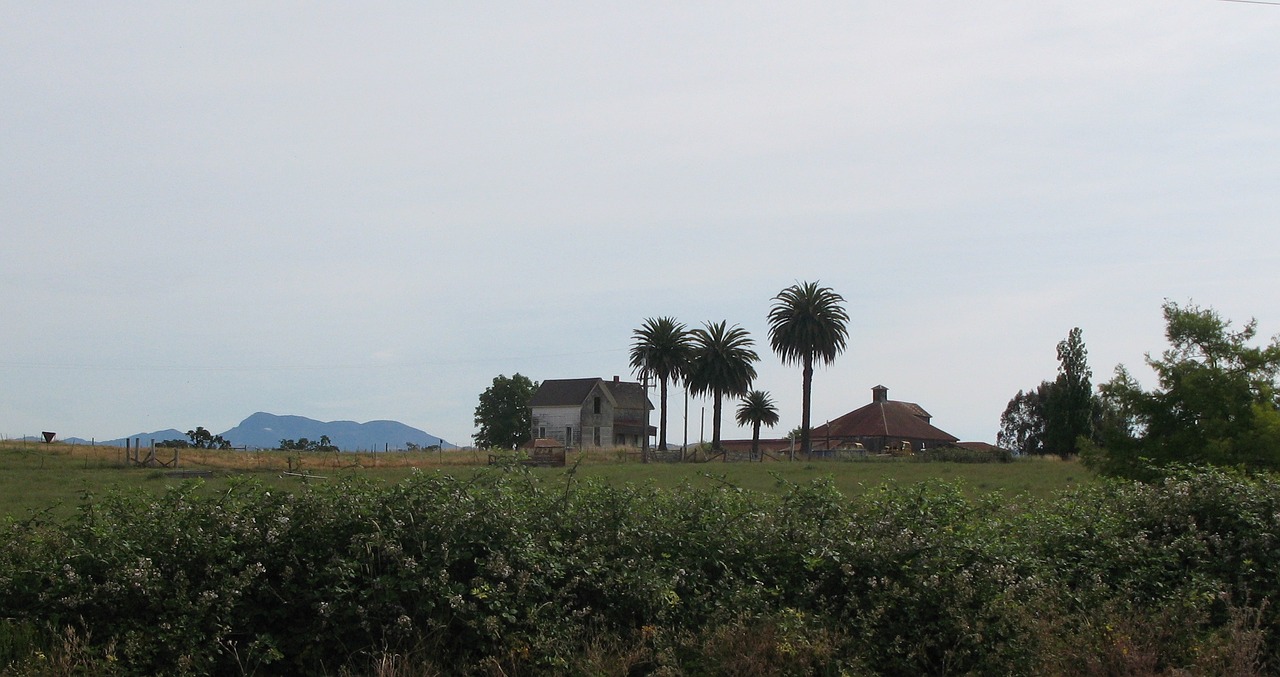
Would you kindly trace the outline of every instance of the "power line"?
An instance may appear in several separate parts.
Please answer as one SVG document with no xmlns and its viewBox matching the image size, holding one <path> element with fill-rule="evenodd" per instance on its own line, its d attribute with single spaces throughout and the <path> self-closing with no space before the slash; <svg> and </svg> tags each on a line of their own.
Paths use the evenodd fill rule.
<svg viewBox="0 0 1280 677">
<path fill-rule="evenodd" d="M 1280 2 L 1274 2 L 1263 0 L 1219 0 L 1225 2 L 1232 2 L 1248 4 L 1275 5 L 1280 5 Z"/>
</svg>

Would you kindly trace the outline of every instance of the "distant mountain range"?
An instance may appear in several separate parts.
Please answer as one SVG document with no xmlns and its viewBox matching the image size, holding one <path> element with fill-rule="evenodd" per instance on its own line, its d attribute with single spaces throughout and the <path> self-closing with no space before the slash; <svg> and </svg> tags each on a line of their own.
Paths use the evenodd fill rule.
<svg viewBox="0 0 1280 677">
<path fill-rule="evenodd" d="M 234 427 L 219 434 L 235 447 L 271 449 L 277 448 L 282 440 L 299 440 L 304 438 L 316 442 L 326 435 L 332 444 L 345 451 L 368 451 L 405 450 L 410 443 L 423 447 L 438 445 L 448 450 L 458 447 L 421 430 L 395 421 L 382 420 L 359 423 L 352 421 L 338 421 L 324 422 L 300 416 L 274 414 L 259 412 L 253 414 Z M 154 441 L 189 439 L 185 432 L 171 428 L 159 431 L 138 433 L 125 438 L 96 442 L 96 444 L 111 446 L 125 446 L 127 440 L 139 439 L 144 447 Z M 61 440 L 67 443 L 88 444 L 89 440 L 73 437 Z"/>
</svg>

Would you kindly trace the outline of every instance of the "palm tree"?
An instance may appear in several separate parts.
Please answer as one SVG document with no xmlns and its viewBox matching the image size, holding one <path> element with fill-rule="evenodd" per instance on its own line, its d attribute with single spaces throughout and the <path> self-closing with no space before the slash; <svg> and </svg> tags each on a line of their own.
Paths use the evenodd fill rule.
<svg viewBox="0 0 1280 677">
<path fill-rule="evenodd" d="M 670 317 L 646 318 L 641 328 L 633 331 L 634 341 L 630 353 L 630 365 L 641 377 L 646 375 L 656 378 L 660 384 L 660 420 L 658 449 L 667 450 L 667 385 L 669 380 L 678 381 L 683 378 L 691 350 L 690 336 L 684 324 Z"/>
<path fill-rule="evenodd" d="M 727 329 L 725 321 L 717 323 L 704 323 L 704 327 L 691 331 L 693 349 L 686 378 L 690 393 L 696 396 L 710 394 L 713 398 L 713 425 L 712 448 L 716 450 L 720 449 L 722 399 L 724 395 L 739 396 L 746 394 L 757 374 L 752 363 L 760 359 L 753 349 L 754 342 L 745 330 L 736 326 Z"/>
<path fill-rule="evenodd" d="M 801 451 L 806 454 L 811 454 L 810 426 L 813 365 L 816 359 L 828 365 L 846 348 L 848 315 L 842 306 L 844 298 L 829 287 L 822 287 L 816 282 L 803 282 L 787 288 L 774 297 L 775 303 L 768 316 L 771 347 L 780 357 L 784 364 L 801 364 L 803 368 L 803 388 L 801 434 Z"/>
<path fill-rule="evenodd" d="M 753 428 L 752 453 L 753 458 L 760 453 L 759 444 L 761 424 L 772 427 L 778 423 L 780 419 L 778 411 L 774 402 L 768 393 L 760 390 L 753 390 L 744 396 L 736 411 L 736 422 L 743 426 L 750 424 Z"/>
</svg>

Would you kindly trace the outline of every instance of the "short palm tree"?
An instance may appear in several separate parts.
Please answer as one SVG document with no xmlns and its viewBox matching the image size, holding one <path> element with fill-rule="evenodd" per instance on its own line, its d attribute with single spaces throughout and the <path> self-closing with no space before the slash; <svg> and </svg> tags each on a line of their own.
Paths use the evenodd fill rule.
<svg viewBox="0 0 1280 677">
<path fill-rule="evenodd" d="M 736 411 L 736 422 L 741 426 L 751 425 L 753 430 L 752 447 L 751 453 L 754 459 L 760 452 L 759 445 L 761 424 L 772 427 L 778 423 L 780 419 L 776 405 L 767 392 L 756 390 L 752 390 L 743 397 Z"/>
<path fill-rule="evenodd" d="M 842 305 L 845 299 L 829 287 L 822 287 L 816 282 L 803 282 L 787 288 L 774 297 L 775 303 L 768 316 L 771 347 L 780 357 L 784 364 L 801 364 L 803 369 L 803 388 L 801 434 L 801 451 L 807 454 L 811 453 L 810 429 L 812 378 L 814 361 L 820 361 L 829 366 L 846 347 L 848 316 Z"/>
<path fill-rule="evenodd" d="M 641 328 L 633 331 L 634 340 L 630 353 L 630 365 L 640 377 L 647 375 L 657 379 L 660 385 L 660 419 L 658 449 L 667 450 L 667 408 L 668 381 L 678 381 L 682 379 L 689 360 L 691 340 L 685 325 L 670 317 L 646 318 Z"/>
<path fill-rule="evenodd" d="M 722 401 L 724 395 L 739 396 L 747 393 L 757 374 L 752 364 L 760 359 L 753 349 L 754 343 L 745 330 L 736 326 L 729 329 L 723 321 L 718 323 L 704 323 L 704 327 L 691 330 L 692 350 L 686 380 L 691 394 L 698 396 L 710 394 L 713 398 L 713 425 L 712 448 L 718 450 L 721 446 L 720 441 Z"/>
</svg>

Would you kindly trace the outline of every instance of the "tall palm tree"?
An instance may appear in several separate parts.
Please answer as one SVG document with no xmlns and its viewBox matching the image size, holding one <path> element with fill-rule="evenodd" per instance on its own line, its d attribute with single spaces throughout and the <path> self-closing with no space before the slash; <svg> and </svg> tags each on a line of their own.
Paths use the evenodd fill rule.
<svg viewBox="0 0 1280 677">
<path fill-rule="evenodd" d="M 754 459 L 760 452 L 759 445 L 761 424 L 772 427 L 778 423 L 780 419 L 776 405 L 767 392 L 756 390 L 752 390 L 743 397 L 736 411 L 736 422 L 743 426 L 750 424 L 753 430 L 752 448 L 751 452 Z"/>
<path fill-rule="evenodd" d="M 670 317 L 646 318 L 641 328 L 633 331 L 634 340 L 630 353 L 630 365 L 640 377 L 646 375 L 656 378 L 660 385 L 660 420 L 658 449 L 667 450 L 667 381 L 678 381 L 683 379 L 691 351 L 691 339 L 685 325 Z"/>
<path fill-rule="evenodd" d="M 801 452 L 811 455 L 810 427 L 812 378 L 814 361 L 820 361 L 829 366 L 846 347 L 848 316 L 842 305 L 845 299 L 829 287 L 822 287 L 816 282 L 803 282 L 787 288 L 774 297 L 775 303 L 768 316 L 771 347 L 780 357 L 783 364 L 801 364 L 803 369 L 803 388 L 801 434 Z"/>
<path fill-rule="evenodd" d="M 739 396 L 746 394 L 757 374 L 752 363 L 760 359 L 753 349 L 754 343 L 745 330 L 737 326 L 727 329 L 725 321 L 717 323 L 704 323 L 704 327 L 691 330 L 693 348 L 686 379 L 691 394 L 698 396 L 709 394 L 713 396 L 713 427 L 712 448 L 718 450 L 721 446 L 720 442 L 722 399 L 724 395 Z"/>
</svg>

